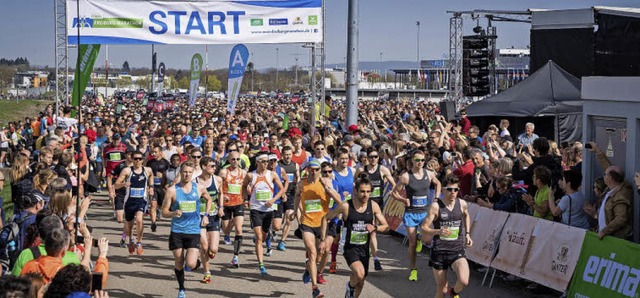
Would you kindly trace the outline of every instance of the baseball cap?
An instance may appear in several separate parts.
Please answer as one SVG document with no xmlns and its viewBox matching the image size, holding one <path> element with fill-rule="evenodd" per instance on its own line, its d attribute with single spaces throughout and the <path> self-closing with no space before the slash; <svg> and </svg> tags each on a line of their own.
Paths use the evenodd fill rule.
<svg viewBox="0 0 640 298">
<path fill-rule="evenodd" d="M 44 197 L 39 196 L 32 192 L 29 192 L 22 195 L 22 207 L 27 208 L 35 205 L 40 202 L 44 201 Z"/>
<path fill-rule="evenodd" d="M 349 125 L 347 128 L 347 129 L 349 132 L 353 132 L 358 131 L 359 128 L 358 127 L 356 124 L 351 124 L 353 125 Z"/>
<path fill-rule="evenodd" d="M 278 160 L 278 158 L 276 154 L 270 154 L 268 158 L 270 159 L 268 160 Z"/>
<path fill-rule="evenodd" d="M 113 133 L 112 139 L 121 139 L 121 135 L 119 133 L 115 133 L 114 135 Z"/>
</svg>

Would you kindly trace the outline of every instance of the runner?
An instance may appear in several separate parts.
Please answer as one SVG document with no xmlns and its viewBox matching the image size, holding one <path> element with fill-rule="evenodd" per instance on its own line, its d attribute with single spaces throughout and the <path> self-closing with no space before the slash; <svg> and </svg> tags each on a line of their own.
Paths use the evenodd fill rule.
<svg viewBox="0 0 640 298">
<path fill-rule="evenodd" d="M 274 210 L 274 217 L 272 223 L 271 230 L 267 234 L 265 242 L 267 249 L 265 256 L 271 256 L 272 248 L 271 243 L 275 241 L 276 233 L 281 230 L 282 226 L 284 211 L 284 205 L 287 203 L 282 200 L 289 201 L 287 196 L 284 193 L 274 204 L 273 208 Z M 279 165 L 278 161 L 278 157 L 274 154 L 269 154 L 269 162 L 267 167 L 269 171 L 274 171 L 280 179 L 284 187 L 285 193 L 290 189 L 292 184 L 289 181 L 288 176 L 285 170 Z M 278 193 L 280 189 L 276 186 L 274 186 L 274 193 Z"/>
<path fill-rule="evenodd" d="M 319 173 L 321 169 L 319 160 L 313 160 L 309 162 L 309 175 L 298 183 L 295 196 L 295 202 L 296 210 L 295 215 L 300 224 L 299 226 L 307 253 L 307 259 L 303 276 L 303 283 L 312 282 L 312 297 L 317 298 L 325 296 L 317 287 L 317 263 L 320 255 L 325 249 L 325 238 L 327 225 L 325 216 L 328 210 L 330 199 L 339 200 L 340 195 L 333 188 L 331 180 L 321 177 Z"/>
<path fill-rule="evenodd" d="M 436 284 L 436 290 L 435 297 L 442 297 L 446 294 L 453 298 L 457 298 L 459 294 L 469 282 L 469 267 L 465 255 L 465 247 L 471 247 L 473 242 L 467 229 L 470 225 L 470 220 L 467 202 L 457 198 L 460 189 L 458 177 L 452 174 L 445 176 L 444 198 L 431 204 L 428 216 L 421 226 L 422 237 L 425 242 L 432 238 L 432 245 L 429 266 L 433 268 L 434 277 Z M 446 272 L 450 268 L 455 272 L 457 279 L 454 287 L 448 288 Z"/>
<path fill-rule="evenodd" d="M 336 168 L 334 169 L 333 178 L 337 185 L 337 190 L 341 197 L 341 201 L 345 202 L 351 199 L 354 187 L 354 169 L 348 166 L 350 153 L 346 148 L 340 148 L 338 151 Z M 331 246 L 332 263 L 330 265 L 330 273 L 334 274 L 337 273 L 337 268 L 336 255 L 343 252 L 345 241 L 345 234 L 340 230 L 344 229 L 341 224 L 337 224 L 341 227 L 337 230 L 335 237 L 339 239 L 339 243 L 333 244 Z M 340 233 L 339 238 L 338 237 L 337 233 Z"/>
<path fill-rule="evenodd" d="M 207 225 L 201 228 L 200 239 L 200 251 L 204 272 L 204 276 L 201 282 L 207 284 L 211 283 L 211 276 L 209 260 L 213 260 L 218 252 L 220 233 L 220 219 L 223 215 L 223 202 L 218 200 L 222 183 L 222 179 L 214 174 L 217 167 L 215 160 L 209 157 L 204 157 L 200 162 L 203 173 L 195 179 L 199 187 L 204 187 L 212 200 L 211 209 L 206 211 L 206 198 L 203 196 L 200 197 L 200 217 L 209 217 Z"/>
<path fill-rule="evenodd" d="M 251 227 L 256 236 L 255 245 L 255 251 L 258 262 L 260 273 L 263 276 L 268 274 L 263 262 L 263 251 L 262 242 L 266 238 L 271 226 L 273 218 L 274 203 L 284 194 L 285 190 L 277 173 L 267 169 L 269 158 L 268 152 L 259 152 L 256 158 L 257 168 L 255 171 L 246 174 L 242 186 L 242 190 L 248 190 L 250 205 L 250 213 Z M 279 192 L 275 193 L 274 189 L 274 185 L 278 187 Z"/>
<path fill-rule="evenodd" d="M 120 212 L 120 217 L 118 217 L 118 210 L 115 203 L 116 195 L 115 189 L 113 189 L 113 184 L 116 178 L 112 174 L 115 168 L 125 160 L 126 146 L 121 142 L 121 138 L 120 134 L 116 133 L 111 136 L 111 142 L 104 148 L 103 152 L 103 156 L 102 160 L 106 175 L 107 179 L 107 187 L 109 198 L 114 205 L 114 209 L 116 213 L 116 217 L 119 219 L 118 222 L 122 222 L 122 212 Z"/>
<path fill-rule="evenodd" d="M 387 232 L 389 227 L 383 215 L 379 206 L 376 202 L 370 200 L 370 195 L 372 192 L 372 182 L 365 178 L 356 180 L 355 193 L 355 198 L 339 205 L 339 207 L 331 211 L 327 217 L 331 219 L 336 217 L 341 214 L 344 219 L 344 224 L 346 237 L 346 241 L 344 249 L 344 257 L 351 270 L 350 280 L 348 280 L 345 298 L 359 297 L 362 291 L 368 271 L 369 263 L 369 242 L 375 232 Z"/>
<path fill-rule="evenodd" d="M 395 188 L 396 184 L 389 170 L 384 166 L 380 164 L 379 153 L 375 147 L 369 147 L 367 150 L 367 156 L 369 164 L 357 170 L 355 177 L 360 177 L 360 173 L 366 173 L 372 184 L 372 190 L 370 196 L 370 200 L 377 203 L 382 211 L 384 207 L 383 197 L 385 188 L 385 182 L 389 184 L 391 189 Z M 371 253 L 374 259 L 374 268 L 377 272 L 383 269 L 377 255 L 377 239 L 375 231 L 371 236 L 370 240 L 371 248 Z"/>
<path fill-rule="evenodd" d="M 223 180 L 222 189 L 222 195 L 224 202 L 224 214 L 222 218 L 223 222 L 223 230 L 225 235 L 224 240 L 226 245 L 231 244 L 230 235 L 231 229 L 235 227 L 235 238 L 233 243 L 234 247 L 234 255 L 229 266 L 237 268 L 239 267 L 238 255 L 242 244 L 242 227 L 244 219 L 244 192 L 247 190 L 242 188 L 242 183 L 247 173 L 239 167 L 240 157 L 238 151 L 229 151 L 228 158 L 230 163 L 229 167 L 220 171 L 220 176 Z"/>
<path fill-rule="evenodd" d="M 133 166 L 123 169 L 118 178 L 114 186 L 115 189 L 126 188 L 124 207 L 125 213 L 125 231 L 130 240 L 128 247 L 129 253 L 133 254 L 135 250 L 138 255 L 143 255 L 142 239 L 143 233 L 143 217 L 147 209 L 149 198 L 153 196 L 154 192 L 153 178 L 154 178 L 152 170 L 148 167 L 143 167 L 144 155 L 139 151 L 133 152 Z M 134 218 L 136 227 L 137 243 L 134 243 L 133 232 Z"/>
<path fill-rule="evenodd" d="M 181 180 L 180 184 L 168 188 L 162 209 L 162 216 L 168 218 L 172 218 L 171 229 L 169 240 L 169 248 L 172 252 L 175 259 L 175 265 L 174 270 L 179 287 L 178 298 L 185 298 L 184 275 L 184 271 L 185 265 L 194 271 L 198 269 L 200 265 L 198 258 L 201 231 L 201 227 L 205 227 L 209 224 L 207 215 L 201 218 L 198 213 L 201 203 L 200 197 L 202 196 L 206 199 L 205 210 L 211 210 L 212 201 L 206 189 L 191 181 L 193 172 L 195 167 L 194 163 L 190 161 L 186 161 L 181 167 L 180 172 Z"/>
<path fill-rule="evenodd" d="M 327 226 L 325 242 L 325 247 L 331 249 L 325 249 L 320 258 L 321 259 L 318 274 L 318 283 L 325 284 L 326 282 L 322 274 L 326 265 L 327 259 L 330 252 L 331 256 L 330 270 L 329 273 L 333 274 L 337 273 L 336 257 L 338 248 L 338 244 L 340 239 L 339 234 L 341 227 L 341 218 L 330 218 Z M 321 165 L 321 173 L 323 178 L 327 178 L 332 180 L 332 185 L 334 189 L 338 189 L 339 187 L 337 182 L 334 177 L 335 173 L 332 164 L 328 162 L 323 162 Z M 331 198 L 329 206 L 330 211 L 336 209 L 342 204 L 342 200 L 335 201 Z"/>
<path fill-rule="evenodd" d="M 435 187 L 435 198 L 439 198 L 441 191 L 441 184 L 432 172 L 422 169 L 425 162 L 425 154 L 419 150 L 415 150 L 411 155 L 411 169 L 401 175 L 394 191 L 397 198 L 403 198 L 406 206 L 403 221 L 409 242 L 408 253 L 410 274 L 409 281 L 417 281 L 418 275 L 416 264 L 417 229 L 426 217 L 428 209 L 429 203 L 432 199 L 428 197 L 429 189 L 432 183 Z M 406 196 L 402 196 L 399 192 L 406 189 Z"/>
<path fill-rule="evenodd" d="M 162 205 L 166 191 L 166 183 L 167 185 L 166 173 L 170 166 L 170 162 L 165 159 L 160 145 L 155 145 L 152 149 L 151 155 L 152 153 L 153 158 L 147 162 L 147 166 L 153 170 L 153 177 L 154 194 L 151 198 L 151 209 L 149 213 L 151 220 L 151 231 L 156 233 L 157 225 L 157 208 Z"/>
<path fill-rule="evenodd" d="M 311 155 L 311 153 L 310 153 L 304 149 L 303 145 L 302 136 L 300 135 L 296 135 L 293 137 L 293 141 L 294 151 L 292 155 L 292 161 L 295 162 L 302 170 L 302 166 L 306 163 L 308 159 Z"/>
<path fill-rule="evenodd" d="M 286 241 L 290 231 L 292 221 L 290 219 L 294 213 L 295 205 L 294 207 L 296 185 L 300 179 L 300 166 L 296 163 L 292 161 L 293 149 L 289 146 L 284 146 L 282 150 L 283 158 L 278 164 L 286 173 L 289 184 L 282 203 L 278 205 L 279 210 L 283 210 L 284 225 L 282 229 L 281 239 L 278 244 L 277 249 L 281 251 L 286 251 Z"/>
<path fill-rule="evenodd" d="M 125 161 L 117 165 L 110 173 L 107 179 L 108 188 L 111 193 L 113 188 L 114 203 L 114 207 L 117 221 L 123 224 L 123 229 L 121 237 L 120 246 L 122 248 L 126 247 L 127 226 L 124 220 L 124 214 L 125 198 L 127 194 L 127 189 L 123 187 L 119 189 L 115 189 L 113 185 L 120 176 L 124 169 L 133 166 L 133 152 L 129 151 L 125 153 Z M 113 180 L 113 184 L 111 184 L 110 180 Z M 130 241 L 134 241 L 131 238 Z"/>
</svg>

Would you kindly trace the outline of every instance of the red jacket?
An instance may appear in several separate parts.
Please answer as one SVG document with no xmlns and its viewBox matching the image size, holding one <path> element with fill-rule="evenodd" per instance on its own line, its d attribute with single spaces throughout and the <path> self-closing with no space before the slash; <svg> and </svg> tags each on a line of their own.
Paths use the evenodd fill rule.
<svg viewBox="0 0 640 298">
<path fill-rule="evenodd" d="M 458 177 L 460 181 L 459 185 L 460 189 L 460 196 L 469 195 L 471 194 L 472 185 L 475 167 L 471 159 L 467 161 L 467 162 L 453 171 L 453 173 Z"/>
</svg>

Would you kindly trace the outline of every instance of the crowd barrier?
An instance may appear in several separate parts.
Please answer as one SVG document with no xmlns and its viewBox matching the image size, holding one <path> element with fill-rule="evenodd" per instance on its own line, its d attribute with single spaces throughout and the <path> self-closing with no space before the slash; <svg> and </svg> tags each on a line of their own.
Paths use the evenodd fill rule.
<svg viewBox="0 0 640 298">
<path fill-rule="evenodd" d="M 639 297 L 638 288 L 640 281 L 640 245 L 621 239 L 609 236 L 600 240 L 595 233 L 566 225 L 525 215 L 492 210 L 469 202 L 469 212 L 471 220 L 471 237 L 474 242 L 473 246 L 466 249 L 466 255 L 468 259 L 494 270 L 500 270 L 559 291 L 568 290 L 568 297 Z"/>
</svg>

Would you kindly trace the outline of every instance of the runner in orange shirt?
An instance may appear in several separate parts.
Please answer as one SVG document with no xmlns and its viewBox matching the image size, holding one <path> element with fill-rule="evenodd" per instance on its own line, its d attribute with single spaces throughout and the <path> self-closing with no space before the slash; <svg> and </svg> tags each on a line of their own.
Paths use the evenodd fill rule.
<svg viewBox="0 0 640 298">
<path fill-rule="evenodd" d="M 232 228 L 235 227 L 235 238 L 233 243 L 234 247 L 234 255 L 229 267 L 239 268 L 238 256 L 240 248 L 242 244 L 242 227 L 244 219 L 244 195 L 247 190 L 241 187 L 247 172 L 239 167 L 240 156 L 237 150 L 229 153 L 228 158 L 230 165 L 229 167 L 220 171 L 220 176 L 223 180 L 222 189 L 222 197 L 224 201 L 224 214 L 222 218 L 225 237 L 225 244 L 231 244 L 229 237 Z M 231 219 L 233 224 L 230 223 Z"/>
</svg>

